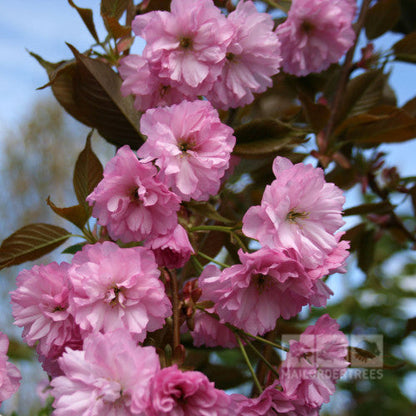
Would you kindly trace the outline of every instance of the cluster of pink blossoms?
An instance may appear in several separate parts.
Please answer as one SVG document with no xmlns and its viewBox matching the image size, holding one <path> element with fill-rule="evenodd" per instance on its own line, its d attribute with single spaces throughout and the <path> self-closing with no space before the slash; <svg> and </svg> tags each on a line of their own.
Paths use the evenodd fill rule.
<svg viewBox="0 0 416 416">
<path fill-rule="evenodd" d="M 217 109 L 235 108 L 252 103 L 255 94 L 266 91 L 282 65 L 286 72 L 301 75 L 321 70 L 338 61 L 355 39 L 351 26 L 356 3 L 352 0 L 294 0 L 286 21 L 273 30 L 274 22 L 268 14 L 258 12 L 252 1 L 239 1 L 235 10 L 226 16 L 209 0 L 172 0 L 170 12 L 156 11 L 135 17 L 132 29 L 147 42 L 142 56 L 132 55 L 121 60 L 119 71 L 123 79 L 122 94 L 135 94 L 135 106 L 142 114 L 140 128 L 146 140 L 136 153 L 127 146 L 121 147 L 105 167 L 103 178 L 87 199 L 98 224 L 105 227 L 111 240 L 85 246 L 73 256 L 72 263 L 53 263 L 22 271 L 17 278 L 17 289 L 10 293 L 15 324 L 23 328 L 23 339 L 36 349 L 45 370 L 52 377 L 51 388 L 56 416 L 89 415 L 131 416 L 206 416 L 318 415 L 320 406 L 334 393 L 336 380 L 346 372 L 347 341 L 334 320 L 325 315 L 303 333 L 298 341 L 292 341 L 287 356 L 280 369 L 281 377 L 267 386 L 258 398 L 225 394 L 198 371 L 182 371 L 177 365 L 158 359 L 164 352 L 153 347 L 155 339 L 172 330 L 174 289 L 171 280 L 177 278 L 169 270 L 184 268 L 195 251 L 188 234 L 191 229 L 185 202 L 207 200 L 218 193 L 230 167 L 230 158 L 236 141 L 232 128 L 221 122 Z M 244 236 L 259 241 L 261 248 L 250 252 L 238 251 L 239 263 L 220 270 L 217 266 L 207 265 L 198 279 L 185 281 L 194 291 L 188 304 L 185 287 L 178 298 L 181 330 L 192 334 L 194 346 L 234 348 L 239 345 L 236 334 L 262 335 L 274 329 L 279 318 L 288 319 L 295 316 L 307 305 L 324 306 L 332 293 L 322 278 L 344 270 L 349 244 L 341 239 L 343 194 L 335 185 L 326 182 L 322 170 L 277 156 L 273 163 L 274 181 L 266 187 L 260 206 L 250 207 L 242 219 Z M 0 333 L 0 403 L 17 389 L 19 376 L 14 366 L 6 362 L 7 339 Z"/>
</svg>

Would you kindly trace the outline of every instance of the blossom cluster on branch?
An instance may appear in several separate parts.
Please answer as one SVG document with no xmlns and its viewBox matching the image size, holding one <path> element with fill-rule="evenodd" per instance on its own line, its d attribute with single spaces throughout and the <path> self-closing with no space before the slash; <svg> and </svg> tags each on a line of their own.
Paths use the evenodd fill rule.
<svg viewBox="0 0 416 416">
<path fill-rule="evenodd" d="M 276 320 L 296 317 L 305 305 L 324 307 L 332 293 L 323 278 L 344 271 L 350 243 L 341 239 L 343 191 L 325 179 L 323 170 L 279 156 L 272 160 L 273 181 L 265 189 L 259 205 L 252 206 L 232 227 L 226 217 L 198 212 L 198 203 L 220 208 L 223 190 L 237 163 L 232 154 L 236 141 L 234 132 L 217 111 L 246 106 L 273 84 L 272 77 L 281 70 L 299 76 L 321 71 L 340 59 L 356 38 L 351 25 L 355 15 L 354 0 L 294 0 L 286 21 L 275 28 L 270 14 L 259 12 L 252 1 L 241 1 L 227 16 L 210 0 L 172 0 L 169 11 L 152 11 L 135 17 L 131 28 L 147 42 L 142 55 L 127 55 L 119 64 L 123 95 L 134 94 L 136 110 L 141 111 L 140 130 L 146 140 L 136 151 L 124 144 L 104 168 L 103 177 L 85 199 L 98 225 L 69 263 L 51 263 L 20 272 L 16 289 L 10 293 L 15 324 L 23 329 L 23 340 L 35 348 L 49 378 L 55 416 L 92 415 L 196 416 L 269 415 L 317 415 L 322 404 L 328 402 L 347 366 L 347 339 L 336 322 L 326 314 L 287 347 L 267 338 L 276 328 Z M 257 389 L 251 398 L 217 389 L 204 373 L 193 369 L 182 339 L 190 336 L 192 347 L 240 348 Z M 257 350 L 259 362 L 269 367 L 267 376 L 260 383 L 245 349 L 254 348 L 254 340 L 288 352 L 280 367 L 272 364 Z M 212 231 L 226 234 L 235 250 L 234 265 L 225 264 L 226 259 L 204 253 L 203 235 Z M 4 360 L 3 347 L 0 359 L 0 401 L 17 390 L 16 369 Z"/>
</svg>

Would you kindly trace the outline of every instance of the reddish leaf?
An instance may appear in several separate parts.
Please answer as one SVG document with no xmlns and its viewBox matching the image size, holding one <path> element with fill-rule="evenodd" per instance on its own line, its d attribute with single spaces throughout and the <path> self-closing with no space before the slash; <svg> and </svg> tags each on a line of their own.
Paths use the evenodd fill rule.
<svg viewBox="0 0 416 416">
<path fill-rule="evenodd" d="M 312 101 L 306 94 L 300 92 L 299 97 L 303 105 L 303 108 L 305 113 L 306 119 L 316 133 L 320 131 L 326 126 L 330 115 L 330 110 L 325 105 L 321 104 L 317 104 Z"/>
<path fill-rule="evenodd" d="M 139 13 L 146 13 L 152 11 L 159 10 L 163 10 L 167 11 L 170 10 L 170 0 L 144 0 L 137 6 L 138 8 Z"/>
<path fill-rule="evenodd" d="M 63 228 L 48 224 L 38 223 L 23 227 L 5 239 L 0 247 L 0 269 L 37 259 L 50 252 L 61 244 L 72 235 Z"/>
<path fill-rule="evenodd" d="M 374 39 L 382 35 L 389 30 L 391 30 L 398 22 L 401 14 L 401 10 L 399 0 L 378 0 L 368 11 L 366 15 L 365 26 L 366 34 L 368 39 Z"/>
<path fill-rule="evenodd" d="M 358 266 L 363 272 L 368 273 L 373 265 L 374 261 L 375 251 L 375 244 L 376 246 L 375 237 L 375 232 L 372 228 L 363 232 L 360 239 L 358 243 L 358 248 L 357 252 L 358 260 Z"/>
<path fill-rule="evenodd" d="M 50 199 L 49 195 L 46 202 L 56 214 L 65 219 L 76 225 L 80 229 L 82 230 L 85 224 L 88 220 L 91 214 L 91 210 L 85 204 L 62 208 L 57 207 Z"/>
<path fill-rule="evenodd" d="M 366 225 L 363 223 L 357 225 L 346 231 L 346 233 L 342 236 L 342 240 L 350 241 L 350 250 L 351 252 L 356 251 L 363 235 L 366 229 Z"/>
<path fill-rule="evenodd" d="M 399 41 L 393 45 L 393 49 L 397 59 L 402 61 L 416 63 L 416 32 L 412 32 Z"/>
<path fill-rule="evenodd" d="M 383 143 L 393 143 L 406 141 L 416 137 L 416 119 L 411 116 L 404 110 L 389 106 L 380 106 L 367 113 L 354 116 L 346 120 L 336 130 L 335 135 L 340 137 L 346 141 L 353 142 L 357 145 L 364 144 L 371 144 L 375 145 Z"/>
<path fill-rule="evenodd" d="M 403 105 L 402 109 L 407 112 L 411 116 L 416 118 L 416 97 L 413 98 Z"/>
<path fill-rule="evenodd" d="M 77 7 L 72 0 L 68 0 L 68 3 L 74 8 L 75 8 L 83 21 L 85 25 L 97 43 L 99 43 L 99 39 L 96 31 L 93 19 L 93 13 L 91 9 Z"/>
<path fill-rule="evenodd" d="M 101 2 L 101 6 L 100 8 L 102 16 L 111 16 L 119 20 L 120 18 L 126 10 L 129 4 L 129 0 L 102 0 Z"/>
<path fill-rule="evenodd" d="M 106 27 L 108 31 L 113 37 L 115 39 L 119 39 L 125 37 L 130 36 L 131 32 L 131 28 L 130 27 L 121 25 L 118 21 L 114 16 L 111 16 L 103 15 L 103 19 Z"/>
<path fill-rule="evenodd" d="M 389 202 L 381 202 L 377 203 L 370 203 L 364 204 L 344 210 L 344 216 L 357 215 L 363 215 L 371 213 L 381 214 L 392 213 L 393 208 Z"/>
<path fill-rule="evenodd" d="M 85 147 L 79 155 L 75 165 L 73 180 L 74 189 L 80 205 L 85 205 L 86 198 L 94 189 L 103 177 L 103 168 L 99 160 L 91 148 L 91 132 L 87 138 Z"/>
<path fill-rule="evenodd" d="M 108 65 L 103 62 L 89 58 L 85 55 L 81 54 L 72 46 L 68 45 L 76 58 L 77 66 L 76 77 L 74 77 L 73 89 L 77 104 L 83 112 L 87 115 L 90 122 L 106 140 L 118 146 L 128 144 L 131 148 L 136 149 L 140 146 L 143 140 L 139 128 L 139 115 L 133 106 L 133 97 L 123 97 L 120 92 L 121 82 L 120 78 Z"/>
</svg>

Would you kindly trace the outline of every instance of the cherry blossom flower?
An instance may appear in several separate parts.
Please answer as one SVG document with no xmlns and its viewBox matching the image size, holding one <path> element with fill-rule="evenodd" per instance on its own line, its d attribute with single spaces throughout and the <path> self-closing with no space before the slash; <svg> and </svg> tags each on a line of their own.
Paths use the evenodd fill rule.
<svg viewBox="0 0 416 416">
<path fill-rule="evenodd" d="M 146 162 L 156 159 L 155 163 L 160 169 L 160 179 L 185 201 L 192 199 L 201 201 L 207 199 L 218 192 L 222 178 L 229 165 L 230 155 L 235 143 L 232 129 L 220 121 L 217 111 L 206 101 L 182 102 L 181 104 L 148 110 L 141 118 L 141 131 L 148 138 L 138 151 L 138 155 Z"/>
<path fill-rule="evenodd" d="M 148 410 L 147 416 L 164 416 L 162 415 L 193 416 L 209 415 L 216 416 L 237 416 L 234 409 L 231 405 L 230 397 L 224 392 L 215 388 L 214 383 L 210 382 L 204 374 L 196 371 L 180 371 L 175 364 L 174 366 L 164 368 L 153 377 L 150 387 L 150 404 Z"/>
<path fill-rule="evenodd" d="M 355 1 L 351 0 L 293 0 L 286 21 L 278 26 L 276 31 L 281 43 L 282 62 L 284 71 L 297 76 L 303 76 L 313 72 L 319 72 L 328 68 L 330 64 L 336 63 L 353 44 L 355 37 L 355 33 L 352 27 L 352 23 L 355 13 Z"/>
<path fill-rule="evenodd" d="M 129 146 L 125 145 L 117 151 L 116 155 L 106 165 L 104 171 L 104 177 L 87 199 L 90 205 L 93 205 L 93 216 L 98 219 L 99 224 L 107 227 L 110 238 L 119 239 L 124 243 L 142 240 L 150 236 L 157 236 L 171 231 L 177 226 L 177 216 L 176 212 L 179 208 L 180 199 L 156 178 L 157 170 L 152 164 L 141 163 Z"/>
<path fill-rule="evenodd" d="M 267 248 L 263 248 L 253 253 L 245 253 L 240 249 L 239 257 L 242 264 L 233 265 L 219 273 L 211 268 L 206 268 L 199 278 L 199 284 L 205 298 L 215 303 L 215 311 L 220 317 L 222 322 L 227 322 L 254 335 L 262 334 L 275 328 L 276 320 L 280 317 L 287 319 L 299 313 L 302 307 L 307 304 L 312 291 L 312 282 L 305 270 L 290 251 L 278 251 Z"/>
<path fill-rule="evenodd" d="M 155 68 L 150 70 L 147 60 L 141 56 L 132 54 L 120 59 L 120 65 L 118 69 L 123 81 L 121 88 L 121 93 L 125 96 L 131 94 L 135 95 L 134 107 L 140 111 L 145 111 L 150 108 L 161 106 L 176 104 L 187 98 L 197 99 L 196 93 L 191 97 L 186 96 L 180 92 L 174 87 L 169 84 L 166 79 L 160 78 Z"/>
<path fill-rule="evenodd" d="M 231 41 L 233 30 L 225 18 L 211 0 L 172 0 L 170 7 L 171 12 L 161 11 L 156 11 L 144 14 L 135 18 L 132 25 L 134 32 L 145 39 L 146 43 L 143 54 L 150 64 L 151 71 L 156 67 L 160 77 L 185 94 L 193 96 L 207 93 L 220 73 L 225 59 L 226 49 Z"/>
<path fill-rule="evenodd" d="M 227 20 L 234 29 L 234 34 L 232 40 L 227 49 L 226 58 L 221 74 L 206 97 L 216 108 L 226 109 L 240 107 L 251 103 L 254 99 L 253 93 L 264 92 L 267 88 L 272 86 L 271 76 L 278 73 L 281 61 L 280 52 L 280 42 L 273 30 L 274 22 L 269 14 L 258 12 L 252 1 L 240 1 L 234 11 L 229 14 Z"/>
<path fill-rule="evenodd" d="M 309 269 L 313 269 L 324 264 L 329 254 L 337 247 L 339 238 L 335 236 L 335 232 L 344 224 L 342 217 L 342 206 L 345 200 L 342 191 L 333 184 L 325 181 L 322 169 L 299 163 L 294 166 L 287 158 L 277 157 L 273 164 L 273 169 L 276 179 L 270 185 L 266 186 L 260 206 L 250 207 L 243 218 L 243 233 L 249 237 L 257 239 L 262 245 L 278 249 L 285 248 L 294 248 L 302 259 L 302 264 Z"/>
<path fill-rule="evenodd" d="M 92 334 L 85 339 L 83 351 L 77 351 L 68 349 L 58 361 L 65 375 L 53 379 L 51 383 L 52 389 L 51 393 L 55 399 L 54 404 L 54 415 L 59 416 L 87 415 L 92 416 L 119 416 L 144 415 L 144 410 L 148 402 L 149 382 L 160 368 L 159 360 L 154 347 L 139 347 L 126 330 L 120 329 L 106 334 L 97 333 Z"/>
<path fill-rule="evenodd" d="M 171 232 L 169 234 L 145 241 L 145 246 L 151 248 L 155 256 L 158 265 L 163 267 L 163 266 L 171 269 L 183 267 L 188 261 L 190 257 L 194 252 L 192 245 L 190 243 L 187 232 L 182 226 L 178 224 L 175 229 Z"/>
<path fill-rule="evenodd" d="M 69 276 L 73 285 L 73 292 L 70 297 L 70 310 L 76 321 L 84 332 L 109 332 L 121 327 L 129 330 L 134 335 L 138 341 L 143 341 L 147 331 L 153 331 L 162 327 L 166 319 L 171 313 L 171 304 L 164 290 L 164 286 L 158 278 L 160 273 L 157 267 L 152 251 L 144 247 L 121 248 L 113 242 L 106 242 L 86 246 L 74 255 L 71 269 L 69 271 Z"/>
<path fill-rule="evenodd" d="M 19 389 L 21 376 L 20 372 L 15 365 L 9 362 L 7 354 L 9 343 L 8 336 L 0 331 L 0 406 L 3 401 L 9 398 Z"/>
<path fill-rule="evenodd" d="M 326 314 L 319 318 L 315 325 L 308 327 L 300 336 L 300 341 L 290 340 L 290 348 L 286 359 L 282 364 L 280 374 L 280 382 L 286 394 L 296 397 L 300 404 L 304 404 L 312 408 L 316 408 L 329 401 L 330 397 L 335 391 L 335 383 L 345 372 L 349 364 L 346 360 L 348 343 L 346 336 L 340 331 L 338 323 Z"/>
<path fill-rule="evenodd" d="M 54 262 L 46 265 L 36 265 L 30 270 L 24 270 L 19 273 L 16 280 L 18 288 L 10 294 L 13 314 L 15 319 L 14 324 L 23 328 L 23 338 L 28 345 L 33 346 L 37 343 L 37 350 L 40 355 L 56 359 L 59 355 L 57 351 L 63 352 L 65 346 L 71 343 L 81 343 L 79 329 L 68 309 L 69 304 L 68 299 L 73 287 L 68 277 L 69 264 L 64 262 L 60 264 Z"/>
<path fill-rule="evenodd" d="M 214 347 L 221 346 L 225 348 L 234 348 L 238 346 L 238 343 L 232 331 L 225 325 L 221 323 L 217 319 L 202 311 L 196 309 L 194 316 L 194 327 L 191 333 L 193 340 L 193 345 L 197 347 L 204 345 L 208 347 Z M 214 312 L 214 308 L 209 308 L 207 312 Z"/>
</svg>

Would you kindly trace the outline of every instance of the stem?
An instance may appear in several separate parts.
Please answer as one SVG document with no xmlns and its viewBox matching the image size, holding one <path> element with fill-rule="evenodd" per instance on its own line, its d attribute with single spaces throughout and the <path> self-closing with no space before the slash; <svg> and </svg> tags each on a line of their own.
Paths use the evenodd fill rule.
<svg viewBox="0 0 416 416">
<path fill-rule="evenodd" d="M 261 352 L 249 341 L 247 337 L 243 337 L 245 342 L 249 345 L 249 346 L 269 369 L 279 378 L 279 375 L 275 368 L 273 366 Z"/>
<path fill-rule="evenodd" d="M 274 1 L 272 0 L 263 0 L 266 4 L 273 8 L 278 9 L 282 11 L 286 14 L 287 12 L 283 7 Z"/>
<path fill-rule="evenodd" d="M 191 256 L 191 260 L 194 267 L 200 275 L 202 273 L 204 269 L 200 262 L 199 262 L 195 256 Z"/>
<path fill-rule="evenodd" d="M 176 349 L 180 344 L 180 330 L 179 307 L 179 296 L 178 283 L 176 277 L 176 272 L 174 271 L 166 270 L 170 278 L 172 293 L 172 305 L 173 313 L 172 317 L 173 321 L 173 351 L 176 351 Z"/>
<path fill-rule="evenodd" d="M 202 257 L 209 261 L 214 263 L 218 265 L 223 268 L 227 268 L 230 267 L 230 266 L 224 263 L 218 261 L 201 252 L 198 252 L 197 254 Z"/>
<path fill-rule="evenodd" d="M 335 96 L 331 105 L 332 110 L 330 116 L 325 132 L 325 137 L 326 141 L 328 143 L 336 124 L 338 121 L 339 113 L 345 94 L 346 88 L 352 67 L 352 62 L 360 33 L 364 24 L 367 11 L 372 0 L 363 0 L 363 2 L 355 30 L 356 36 L 354 43 L 347 53 L 345 59 L 338 83 L 338 87 Z"/>
<path fill-rule="evenodd" d="M 244 335 L 244 336 L 252 338 L 258 341 L 271 346 L 282 350 L 288 352 L 289 350 L 289 348 L 285 347 L 282 345 L 258 336 L 253 335 L 245 332 L 245 331 L 240 330 L 238 331 Z"/>
<path fill-rule="evenodd" d="M 220 231 L 230 233 L 232 232 L 234 228 L 232 227 L 223 226 L 215 225 L 203 225 L 199 226 L 196 226 L 189 229 L 190 232 L 205 231 Z"/>
<path fill-rule="evenodd" d="M 232 236 L 236 241 L 238 245 L 242 248 L 244 252 L 248 252 L 248 249 L 244 242 L 241 239 L 235 232 L 232 232 Z"/>
<path fill-rule="evenodd" d="M 235 333 L 240 349 L 248 367 L 252 376 L 254 382 L 260 394 L 263 390 L 257 377 L 253 367 L 250 361 L 246 351 L 242 343 L 240 336 L 236 333 Z"/>
</svg>

